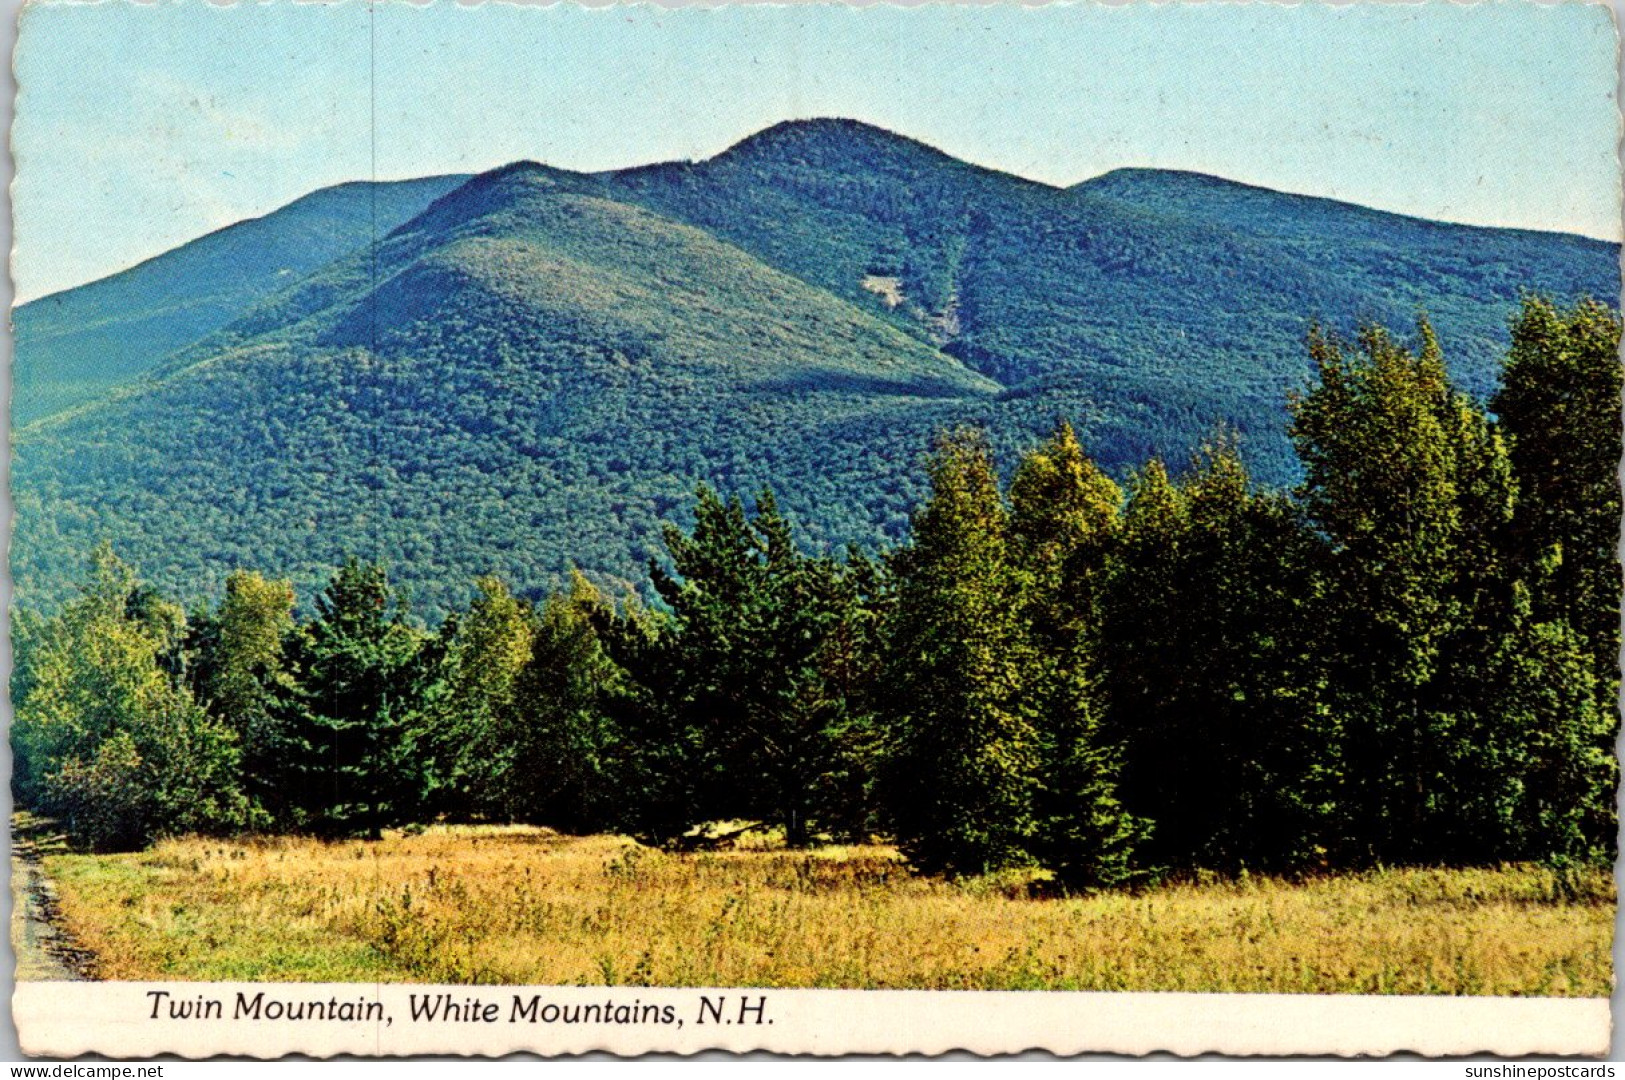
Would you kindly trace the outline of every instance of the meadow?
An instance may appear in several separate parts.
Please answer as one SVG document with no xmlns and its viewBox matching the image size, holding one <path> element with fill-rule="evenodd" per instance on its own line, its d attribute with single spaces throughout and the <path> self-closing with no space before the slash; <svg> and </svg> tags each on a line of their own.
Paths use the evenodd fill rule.
<svg viewBox="0 0 1625 1080">
<path fill-rule="evenodd" d="M 94 956 L 93 977 L 114 980 L 400 981 L 441 983 L 1424 994 L 1606 996 L 1612 991 L 1613 880 L 1603 871 L 1561 871 L 1530 865 L 1485 869 L 1391 869 L 1303 878 L 1196 878 L 1069 899 L 1039 899 L 1019 873 L 953 882 L 911 876 L 892 847 L 870 845 L 792 851 L 765 842 L 728 850 L 673 855 L 614 836 L 575 837 L 524 827 L 438 827 L 390 833 L 379 843 L 285 838 L 167 840 L 134 855 L 49 855 L 44 868 L 56 884 L 63 930 Z"/>
</svg>

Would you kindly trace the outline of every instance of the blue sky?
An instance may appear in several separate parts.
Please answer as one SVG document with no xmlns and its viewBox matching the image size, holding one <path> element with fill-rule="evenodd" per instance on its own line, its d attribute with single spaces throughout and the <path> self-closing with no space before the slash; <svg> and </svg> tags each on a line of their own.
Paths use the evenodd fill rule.
<svg viewBox="0 0 1625 1080">
<path fill-rule="evenodd" d="M 782 118 L 840 115 L 877 123 L 981 164 L 1064 185 L 1125 165 L 1183 168 L 1440 219 L 1571 231 L 1619 239 L 1615 34 L 1607 7 L 1588 5 L 1230 5 L 833 7 L 613 8 L 271 3 L 217 7 L 195 3 L 39 4 L 24 14 L 18 60 L 15 283 L 24 300 L 108 274 L 210 230 L 275 208 L 317 187 L 350 179 L 482 170 L 522 157 L 582 170 L 709 155 Z"/>
</svg>

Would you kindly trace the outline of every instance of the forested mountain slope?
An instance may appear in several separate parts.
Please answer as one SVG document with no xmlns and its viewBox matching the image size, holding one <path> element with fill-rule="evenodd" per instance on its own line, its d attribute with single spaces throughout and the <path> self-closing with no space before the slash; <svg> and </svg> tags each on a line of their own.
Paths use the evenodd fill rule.
<svg viewBox="0 0 1625 1080">
<path fill-rule="evenodd" d="M 221 327 L 267 296 L 370 241 L 375 227 L 386 232 L 416 215 L 433 200 L 466 180 L 467 176 L 448 176 L 390 183 L 349 183 L 315 191 L 269 214 L 223 228 L 107 278 L 20 305 L 13 313 L 15 333 L 12 415 L 15 426 L 95 399 L 108 389 L 144 374 L 170 353 Z"/>
<path fill-rule="evenodd" d="M 705 233 L 629 206 L 559 188 L 548 170 L 519 165 L 472 183 L 380 247 L 376 264 L 362 252 L 275 300 L 263 326 L 251 319 L 163 377 L 23 432 L 14 446 L 19 514 L 13 565 L 25 601 L 59 597 L 88 543 L 114 536 L 165 587 L 194 596 L 235 565 L 266 565 L 312 586 L 349 550 L 386 558 L 431 606 L 451 600 L 474 574 L 496 569 L 523 583 L 555 581 L 573 561 L 600 578 L 630 578 L 659 546 L 658 523 L 688 503 L 697 478 L 746 488 L 772 481 L 818 539 L 835 542 L 900 529 L 916 494 L 900 480 L 934 428 L 992 407 L 998 386 L 899 331 Z"/>
<path fill-rule="evenodd" d="M 1312 321 L 1350 332 L 1367 320 L 1406 328 L 1425 310 L 1441 333 L 1455 378 L 1476 394 L 1490 391 L 1521 289 L 1566 300 L 1589 294 L 1612 300 L 1619 292 L 1618 246 L 1574 236 L 1448 225 L 1176 171 L 1122 170 L 1063 191 L 970 165 L 909 139 L 852 121 L 824 120 L 778 124 L 709 161 L 627 170 L 604 178 L 628 197 L 727 237 L 776 266 L 879 312 L 1009 387 L 1081 382 L 1103 418 L 1190 388 L 1204 422 L 1222 421 L 1252 433 L 1248 454 L 1261 474 L 1286 481 L 1293 470 L 1280 427 L 1286 390 L 1300 386 L 1307 370 L 1303 342 Z M 1140 447 L 1094 446 L 1104 461 L 1134 461 Z M 1172 432 L 1156 432 L 1151 440 L 1163 453 L 1184 454 Z M 896 280 L 890 295 L 868 291 L 878 277 Z"/>
<path fill-rule="evenodd" d="M 15 439 L 15 575 L 23 603 L 54 603 L 95 540 L 110 538 L 161 587 L 186 597 L 212 593 L 232 566 L 254 566 L 312 588 L 347 551 L 387 559 L 432 611 L 452 606 L 475 574 L 497 570 L 524 592 L 550 587 L 576 564 L 599 580 L 642 580 L 642 561 L 659 552 L 659 522 L 685 514 L 695 482 L 739 490 L 771 482 L 805 536 L 822 545 L 897 537 L 921 492 L 917 461 L 937 429 L 979 423 L 1005 448 L 1029 444 L 1060 415 L 1074 419 L 1091 454 L 1117 475 L 1157 454 L 1179 463 L 1220 424 L 1235 429 L 1255 474 L 1281 485 L 1297 476 L 1285 435 L 1285 398 L 1309 373 L 1305 336 L 1314 320 L 1346 331 L 1369 319 L 1405 330 L 1423 310 L 1434 319 L 1455 377 L 1481 395 L 1492 386 L 1520 288 L 1556 297 L 1619 296 L 1618 247 L 1570 236 L 1444 225 L 1182 173 L 1125 170 L 1063 191 L 977 167 L 902 137 L 848 120 L 778 124 L 711 160 L 586 175 L 521 162 L 446 188 L 377 243 L 238 292 L 229 258 L 176 276 L 179 297 L 219 297 L 138 379 L 83 408 L 36 423 Z M 155 277 L 149 291 L 95 310 L 175 327 Z M 117 278 L 64 295 L 80 306 L 119 284 Z"/>
<path fill-rule="evenodd" d="M 1081 198 L 1108 199 L 1145 211 L 1263 239 L 1304 261 L 1330 270 L 1357 292 L 1385 298 L 1390 310 L 1424 310 L 1454 349 L 1454 377 L 1474 394 L 1487 394 L 1493 387 L 1507 339 L 1506 318 L 1526 290 L 1566 297 L 1591 296 L 1613 302 L 1618 299 L 1618 246 L 1578 235 L 1451 224 L 1387 213 L 1329 199 L 1284 193 L 1191 172 L 1124 168 L 1071 188 Z M 1327 311 L 1320 316 L 1329 320 L 1343 313 Z"/>
</svg>

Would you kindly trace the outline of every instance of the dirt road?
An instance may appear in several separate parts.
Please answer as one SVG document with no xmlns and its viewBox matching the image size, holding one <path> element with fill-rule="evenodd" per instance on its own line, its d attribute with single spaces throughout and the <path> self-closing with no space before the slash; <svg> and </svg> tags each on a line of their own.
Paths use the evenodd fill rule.
<svg viewBox="0 0 1625 1080">
<path fill-rule="evenodd" d="M 41 868 L 42 852 L 60 844 L 60 836 L 50 830 L 48 824 L 24 815 L 14 815 L 12 823 L 11 888 L 13 908 L 10 925 L 11 938 L 16 959 L 16 980 L 21 981 L 74 981 L 86 978 L 90 958 L 65 940 L 54 923 L 54 895 L 51 884 Z"/>
</svg>

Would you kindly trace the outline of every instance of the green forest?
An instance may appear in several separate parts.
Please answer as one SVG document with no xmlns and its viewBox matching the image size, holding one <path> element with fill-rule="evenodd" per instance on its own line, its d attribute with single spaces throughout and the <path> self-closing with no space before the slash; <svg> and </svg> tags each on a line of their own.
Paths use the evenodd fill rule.
<svg viewBox="0 0 1625 1080">
<path fill-rule="evenodd" d="M 1427 311 L 1457 387 L 1482 402 L 1493 392 L 1523 289 L 1562 305 L 1620 294 L 1620 246 L 1578 236 L 1440 223 L 1183 172 L 1126 169 L 1061 189 L 990 170 L 873 125 L 830 119 L 779 123 L 708 159 L 586 174 L 520 161 L 474 176 L 334 187 L 165 253 L 126 273 L 19 307 L 11 481 L 16 513 L 10 560 L 16 602 L 45 613 L 69 601 L 89 550 L 111 538 L 151 585 L 188 609 L 219 597 L 233 568 L 253 568 L 294 585 L 301 617 L 348 554 L 384 563 L 420 620 L 434 626 L 467 604 L 472 580 L 493 573 L 530 601 L 568 586 L 573 569 L 617 599 L 629 585 L 654 604 L 645 564 L 665 557 L 663 524 L 692 528 L 695 485 L 750 497 L 769 486 L 809 552 L 860 546 L 872 559 L 903 543 L 929 488 L 921 459 L 939 430 L 983 429 L 1003 475 L 1064 416 L 1101 470 L 1120 483 L 1155 456 L 1177 473 L 1218 429 L 1231 433 L 1256 482 L 1286 490 L 1303 479 L 1284 404 L 1313 373 L 1304 345 L 1311 320 L 1353 339 L 1364 322 L 1403 329 Z"/>
<path fill-rule="evenodd" d="M 1535 859 L 1563 866 L 1614 857 L 1620 599 L 1620 316 L 1602 303 L 1556 304 L 1530 296 L 1515 319 L 1498 386 L 1483 404 L 1453 383 L 1432 328 L 1310 334 L 1311 380 L 1288 401 L 1290 443 L 1302 480 L 1286 491 L 1253 480 L 1231 434 L 1218 430 L 1191 462 L 1147 461 L 1118 484 L 1062 419 L 1046 440 L 1002 461 L 984 431 L 961 425 L 940 432 L 919 487 L 927 493 L 894 545 L 836 552 L 809 546 L 769 489 L 736 493 L 699 486 L 683 525 L 668 524 L 644 586 L 612 596 L 577 573 L 567 588 L 532 600 L 494 576 L 474 581 L 467 604 L 426 628 L 381 564 L 349 558 L 308 606 L 290 582 L 238 568 L 213 600 L 189 610 L 140 581 L 140 551 L 98 546 L 74 597 L 51 612 L 13 611 L 15 788 L 19 805 L 56 817 L 83 848 L 125 851 L 168 835 L 287 832 L 363 838 L 435 821 L 523 821 L 575 832 L 615 831 L 674 848 L 706 843 L 710 824 L 781 830 L 790 846 L 888 836 L 919 873 L 961 876 L 1036 866 L 1060 892 L 1120 887 L 1183 871 L 1296 873 L 1391 864 L 1476 865 Z"/>
</svg>

